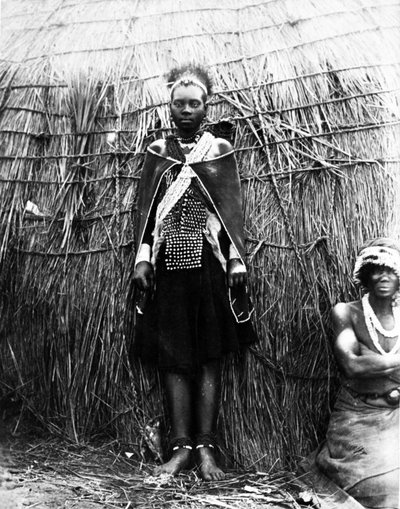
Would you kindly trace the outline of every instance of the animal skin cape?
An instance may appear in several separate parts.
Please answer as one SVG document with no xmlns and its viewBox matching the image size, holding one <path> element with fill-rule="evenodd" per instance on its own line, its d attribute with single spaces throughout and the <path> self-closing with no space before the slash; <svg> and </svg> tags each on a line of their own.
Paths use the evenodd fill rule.
<svg viewBox="0 0 400 509">
<path fill-rule="evenodd" d="M 210 200 L 230 240 L 237 250 L 243 263 L 244 259 L 243 224 L 240 184 L 234 152 L 232 151 L 224 155 L 213 159 L 189 164 L 197 176 L 203 190 Z M 173 166 L 183 167 L 183 163 L 160 155 L 148 149 L 141 177 L 138 194 L 138 248 L 140 247 L 153 204 L 157 194 L 162 176 Z"/>
<path fill-rule="evenodd" d="M 232 151 L 219 157 L 190 164 L 199 181 L 200 185 L 212 204 L 230 241 L 235 247 L 243 264 L 245 255 L 243 236 L 243 222 L 240 183 L 234 152 Z M 156 153 L 150 149 L 148 149 L 140 181 L 138 193 L 137 218 L 137 251 L 140 248 L 149 218 L 152 212 L 163 175 L 174 166 L 183 168 L 183 163 Z M 230 295 L 232 310 L 238 322 L 249 320 L 250 314 L 248 308 L 248 297 L 242 293 L 230 288 Z M 228 256 L 226 250 L 221 246 L 224 256 Z"/>
</svg>

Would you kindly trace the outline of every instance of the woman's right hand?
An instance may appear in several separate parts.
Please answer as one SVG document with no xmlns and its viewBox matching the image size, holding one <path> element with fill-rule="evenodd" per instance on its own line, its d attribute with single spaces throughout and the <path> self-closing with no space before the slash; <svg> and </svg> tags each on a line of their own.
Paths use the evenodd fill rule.
<svg viewBox="0 0 400 509">
<path fill-rule="evenodd" d="M 152 290 L 154 282 L 154 271 L 152 266 L 150 262 L 144 261 L 140 261 L 142 262 L 137 263 L 135 267 L 133 277 L 134 283 L 139 290 L 143 291 Z"/>
</svg>

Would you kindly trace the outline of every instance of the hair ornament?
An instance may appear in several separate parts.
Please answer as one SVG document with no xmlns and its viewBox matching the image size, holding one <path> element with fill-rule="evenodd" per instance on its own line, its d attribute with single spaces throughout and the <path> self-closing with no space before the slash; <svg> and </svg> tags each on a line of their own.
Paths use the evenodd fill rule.
<svg viewBox="0 0 400 509">
<path fill-rule="evenodd" d="M 393 270 L 393 271 L 400 282 L 400 253 L 395 249 L 383 246 L 371 246 L 363 249 L 360 253 L 356 260 L 353 273 L 353 277 L 356 283 L 361 284 L 360 277 L 360 272 L 363 267 L 370 264 L 374 265 L 387 267 Z"/>
<path fill-rule="evenodd" d="M 195 77 L 193 76 L 189 76 L 191 77 L 184 77 L 180 78 L 173 83 L 170 90 L 171 96 L 172 96 L 174 89 L 179 86 L 186 86 L 193 85 L 198 87 L 207 95 L 208 95 L 208 91 L 206 86 L 199 80 Z"/>
</svg>

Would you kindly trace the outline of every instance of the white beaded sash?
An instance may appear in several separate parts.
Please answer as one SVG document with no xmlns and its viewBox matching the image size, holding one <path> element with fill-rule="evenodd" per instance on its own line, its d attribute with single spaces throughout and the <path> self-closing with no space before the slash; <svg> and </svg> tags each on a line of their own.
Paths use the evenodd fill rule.
<svg viewBox="0 0 400 509">
<path fill-rule="evenodd" d="M 205 132 L 201 137 L 192 151 L 186 155 L 186 160 L 182 168 L 177 177 L 168 188 L 163 198 L 157 207 L 155 218 L 155 226 L 153 234 L 153 246 L 151 263 L 155 266 L 156 261 L 160 247 L 164 239 L 162 233 L 164 219 L 171 211 L 174 206 L 184 194 L 190 186 L 192 178 L 197 176 L 189 164 L 196 162 L 200 162 L 204 160 L 211 147 L 214 137 L 211 133 Z"/>
<path fill-rule="evenodd" d="M 176 179 L 167 190 L 162 200 L 159 204 L 156 211 L 156 224 L 163 220 L 183 195 L 189 186 L 193 177 L 197 177 L 190 164 L 195 162 L 199 162 L 203 160 L 209 151 L 214 137 L 211 133 L 205 132 L 201 137 L 199 141 L 191 152 L 186 157 L 186 161 Z"/>
</svg>

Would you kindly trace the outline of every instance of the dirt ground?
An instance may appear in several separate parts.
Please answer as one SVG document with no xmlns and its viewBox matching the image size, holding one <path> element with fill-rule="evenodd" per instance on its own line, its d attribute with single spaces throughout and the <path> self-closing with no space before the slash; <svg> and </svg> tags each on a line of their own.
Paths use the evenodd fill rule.
<svg viewBox="0 0 400 509">
<path fill-rule="evenodd" d="M 266 472 L 243 472 L 229 471 L 225 480 L 217 483 L 203 482 L 194 469 L 173 478 L 155 478 L 150 474 L 154 465 L 140 461 L 116 441 L 105 441 L 101 443 L 79 445 L 55 438 L 2 434 L 0 461 L 0 509 L 50 509 L 63 508 L 67 509 L 132 508 L 154 509 L 163 508 L 199 508 L 209 507 L 233 509 L 237 508 L 256 509 L 266 508 L 273 509 L 283 508 L 296 509 L 315 506 L 310 493 L 305 490 L 288 474 L 274 474 Z"/>
</svg>

